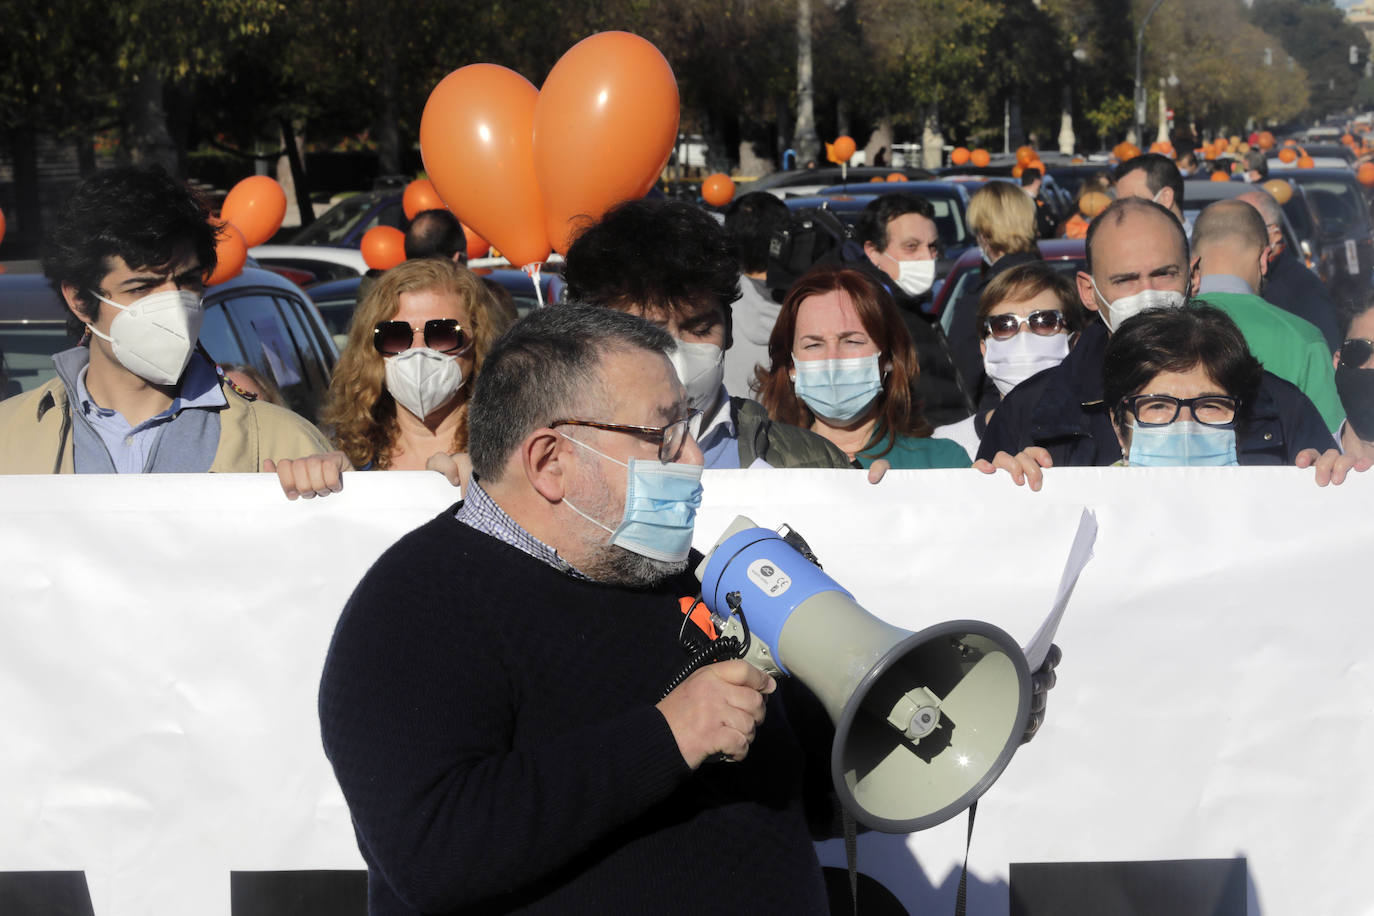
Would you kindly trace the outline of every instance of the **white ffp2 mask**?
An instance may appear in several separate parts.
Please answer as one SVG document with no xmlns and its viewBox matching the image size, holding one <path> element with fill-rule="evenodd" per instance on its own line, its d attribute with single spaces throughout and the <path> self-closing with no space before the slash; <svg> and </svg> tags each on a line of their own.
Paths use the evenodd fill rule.
<svg viewBox="0 0 1374 916">
<path fill-rule="evenodd" d="M 449 401 L 465 382 L 461 366 L 455 356 L 424 347 L 415 347 L 386 359 L 385 374 L 386 387 L 398 404 L 423 421 L 435 409 Z"/>
<path fill-rule="evenodd" d="M 181 290 L 166 290 L 141 297 L 126 307 L 91 292 L 98 300 L 120 310 L 111 323 L 108 337 L 88 322 L 87 326 L 92 334 L 110 343 L 116 360 L 129 371 L 152 384 L 171 385 L 176 383 L 189 362 L 203 322 L 204 314 L 199 293 Z"/>
</svg>

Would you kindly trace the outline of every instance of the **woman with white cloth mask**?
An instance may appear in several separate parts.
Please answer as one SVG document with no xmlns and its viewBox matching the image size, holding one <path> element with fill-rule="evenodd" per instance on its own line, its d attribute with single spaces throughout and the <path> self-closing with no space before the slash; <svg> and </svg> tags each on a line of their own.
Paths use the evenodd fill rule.
<svg viewBox="0 0 1374 916">
<path fill-rule="evenodd" d="M 974 455 L 997 405 L 1016 385 L 1042 370 L 1060 364 L 1088 319 L 1071 281 L 1046 262 L 1037 260 L 1018 265 L 993 277 L 980 294 L 976 317 L 984 372 L 990 388 L 975 414 L 960 422 L 936 428 L 933 436 L 954 440 Z"/>
<path fill-rule="evenodd" d="M 867 468 L 884 458 L 893 469 L 968 467 L 971 461 L 963 448 L 950 440 L 933 439 L 913 390 L 919 371 L 914 345 L 891 297 L 877 283 L 858 270 L 824 265 L 811 269 L 788 292 L 769 342 L 770 368 L 757 370 L 759 399 L 774 420 L 807 428 L 832 442 L 858 466 Z"/>
<path fill-rule="evenodd" d="M 481 280 L 465 268 L 442 258 L 409 260 L 384 273 L 355 312 L 344 351 L 333 375 L 323 418 L 327 432 L 356 469 L 422 470 L 438 454 L 461 455 L 467 451 L 467 407 L 474 379 L 494 341 L 510 325 Z"/>
</svg>

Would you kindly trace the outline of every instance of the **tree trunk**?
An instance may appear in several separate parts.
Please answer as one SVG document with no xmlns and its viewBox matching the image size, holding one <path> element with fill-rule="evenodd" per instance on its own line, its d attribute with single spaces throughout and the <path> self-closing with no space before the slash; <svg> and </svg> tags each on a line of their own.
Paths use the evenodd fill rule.
<svg viewBox="0 0 1374 916">
<path fill-rule="evenodd" d="M 313 204 L 311 200 L 307 178 L 304 170 L 298 137 L 289 119 L 282 117 L 279 122 L 284 146 L 286 151 L 287 169 L 284 175 L 278 166 L 278 176 L 288 194 L 288 199 L 294 195 L 298 216 L 298 225 L 302 227 L 310 225 L 314 219 Z"/>
<path fill-rule="evenodd" d="M 798 0 L 797 28 L 798 46 L 797 77 L 797 114 L 793 146 L 797 154 L 798 166 L 803 167 L 813 161 L 819 162 L 821 147 L 815 124 L 812 54 L 811 11 L 810 0 Z"/>
<path fill-rule="evenodd" d="M 887 151 L 887 164 L 892 165 L 892 155 L 893 132 L 891 117 L 884 117 L 879 119 L 864 147 L 866 163 L 873 164 L 879 152 L 883 150 Z"/>
<path fill-rule="evenodd" d="M 9 224 L 5 257 L 12 258 L 36 255 L 43 235 L 42 212 L 38 175 L 37 134 L 31 126 L 11 130 L 8 139 L 13 161 L 15 212 Z"/>
<path fill-rule="evenodd" d="M 384 55 L 382 71 L 381 100 L 375 119 L 375 138 L 379 162 L 379 175 L 384 176 L 401 176 L 400 135 L 396 101 L 399 80 L 395 52 L 392 44 L 388 41 L 382 51 Z"/>
<path fill-rule="evenodd" d="M 1076 138 L 1073 125 L 1072 110 L 1072 88 L 1067 82 L 1062 88 L 1061 97 L 1061 125 L 1058 137 L 1059 152 L 1063 155 L 1072 155 L 1076 145 Z"/>
<path fill-rule="evenodd" d="M 178 155 L 169 130 L 167 115 L 163 100 L 164 83 L 159 75 L 150 69 L 139 75 L 133 87 L 127 134 L 132 161 L 137 164 L 159 164 L 170 174 L 179 176 Z"/>
<path fill-rule="evenodd" d="M 1158 106 L 1157 110 L 1158 122 L 1156 141 L 1162 143 L 1167 143 L 1169 139 L 1167 123 L 1168 119 L 1167 114 L 1167 105 L 1164 91 L 1162 85 L 1158 98 Z"/>
<path fill-rule="evenodd" d="M 943 149 L 944 139 L 940 129 L 938 103 L 932 103 L 924 108 L 922 122 L 922 164 L 925 169 L 938 169 L 943 165 L 944 153 Z"/>
</svg>

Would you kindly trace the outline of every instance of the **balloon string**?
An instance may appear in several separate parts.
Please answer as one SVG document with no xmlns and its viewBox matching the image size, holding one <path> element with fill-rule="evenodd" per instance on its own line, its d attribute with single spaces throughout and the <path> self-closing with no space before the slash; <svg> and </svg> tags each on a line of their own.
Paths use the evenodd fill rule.
<svg viewBox="0 0 1374 916">
<path fill-rule="evenodd" d="M 533 284 L 536 295 L 537 304 L 540 309 L 546 307 L 542 294 L 542 290 L 540 282 L 540 273 L 541 265 L 538 261 L 533 263 L 524 265 L 522 269 L 530 278 Z"/>
</svg>

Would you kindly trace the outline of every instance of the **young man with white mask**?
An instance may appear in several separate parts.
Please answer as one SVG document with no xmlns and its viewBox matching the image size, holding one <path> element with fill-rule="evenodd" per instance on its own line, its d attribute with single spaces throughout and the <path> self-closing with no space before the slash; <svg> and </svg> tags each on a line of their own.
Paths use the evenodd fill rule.
<svg viewBox="0 0 1374 916">
<path fill-rule="evenodd" d="M 215 232 L 203 202 L 188 188 L 156 167 L 106 170 L 80 184 L 61 211 L 43 256 L 44 271 L 75 319 L 86 327 L 88 342 L 54 355 L 57 379 L 0 404 L 0 473 L 257 472 L 269 458 L 312 454 L 329 446 L 313 425 L 285 408 L 246 398 L 220 376 L 214 364 L 198 346 L 204 279 L 215 270 Z"/>
<path fill-rule="evenodd" d="M 1013 457 L 1032 447 L 1042 456 L 1041 466 L 1110 466 L 1122 458 L 1120 445 L 1103 400 L 1103 367 L 1109 334 L 1139 312 L 1152 308 L 1184 307 L 1189 292 L 1188 245 L 1179 221 L 1157 203 L 1127 196 L 1112 203 L 1091 225 L 1086 242 L 1086 270 L 1078 274 L 1078 294 L 1083 305 L 1102 319 L 1090 322 L 1069 355 L 1056 367 L 1028 379 L 1009 394 L 994 415 L 980 446 L 975 467 L 991 474 L 1000 452 Z M 1260 389 L 1274 402 L 1274 411 L 1281 421 L 1283 457 L 1291 464 L 1304 449 L 1312 448 L 1321 453 L 1331 447 L 1331 436 L 1312 402 L 1292 385 L 1266 373 Z"/>
<path fill-rule="evenodd" d="M 731 305 L 739 294 L 739 262 L 723 228 L 705 211 L 681 202 L 645 199 L 622 203 L 577 236 L 566 255 L 563 273 L 570 302 L 607 307 L 638 315 L 669 331 L 677 345 L 668 356 L 687 392 L 690 406 L 699 413 L 691 426 L 710 468 L 789 467 L 848 467 L 848 459 L 831 444 L 806 430 L 772 421 L 757 402 L 729 393 L 723 383 L 725 351 L 732 346 Z"/>
</svg>

